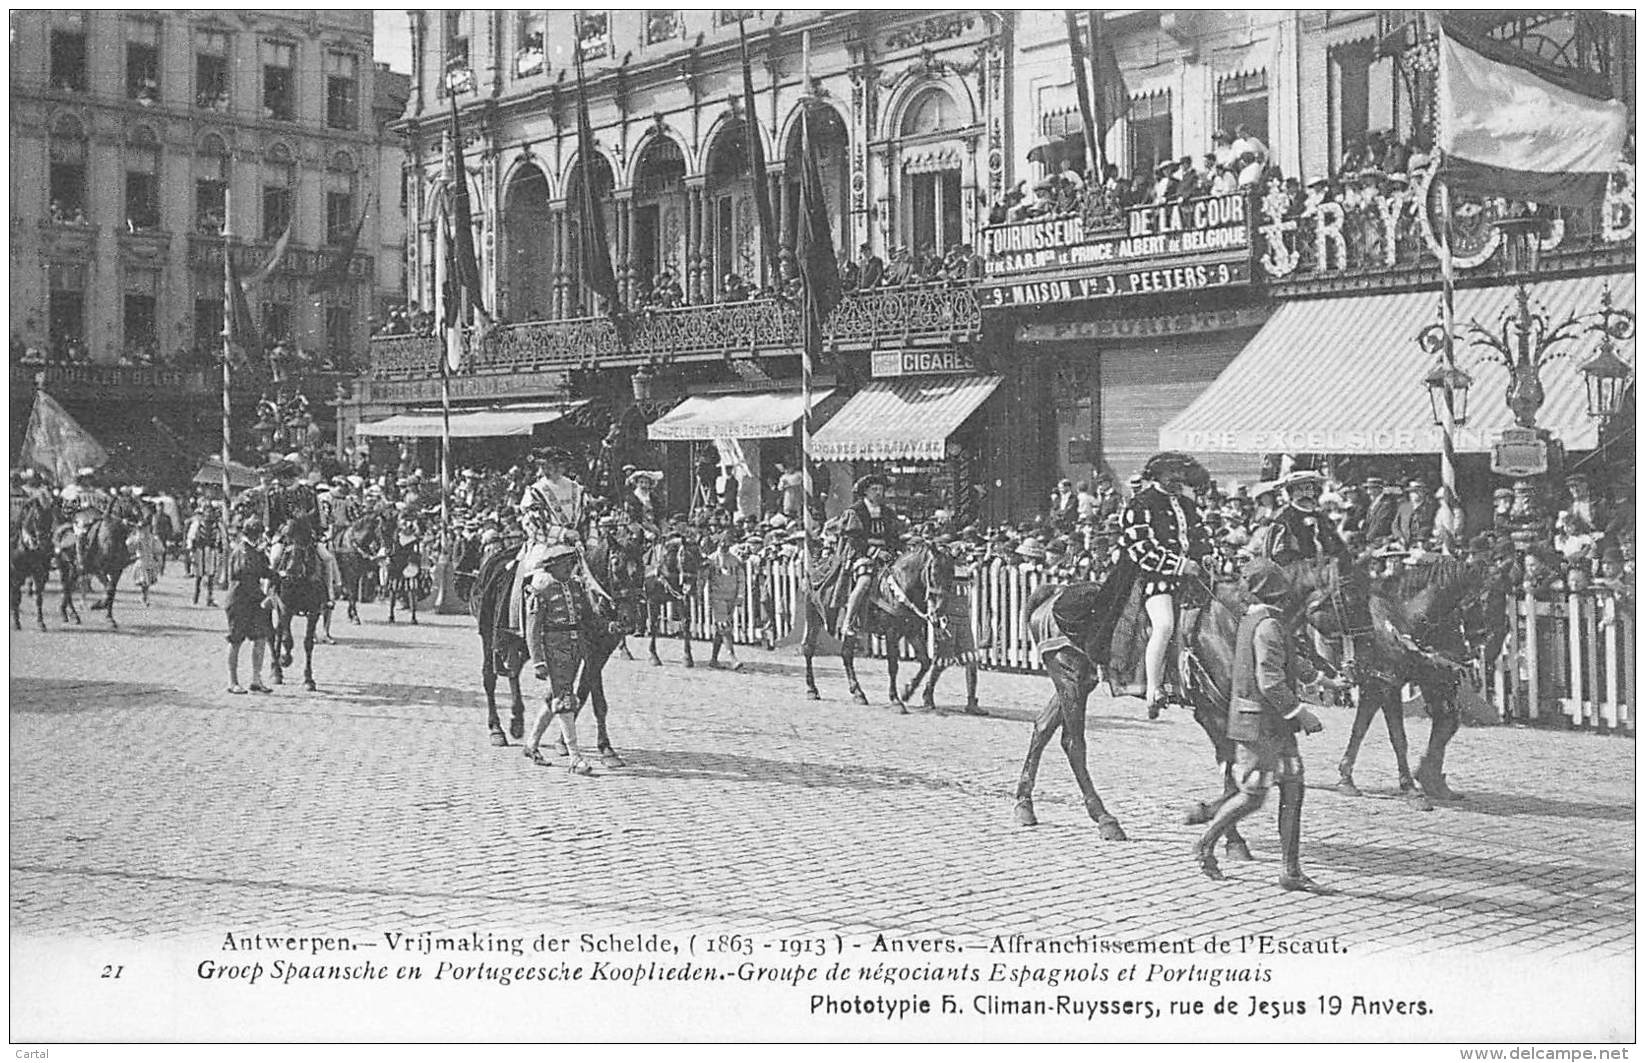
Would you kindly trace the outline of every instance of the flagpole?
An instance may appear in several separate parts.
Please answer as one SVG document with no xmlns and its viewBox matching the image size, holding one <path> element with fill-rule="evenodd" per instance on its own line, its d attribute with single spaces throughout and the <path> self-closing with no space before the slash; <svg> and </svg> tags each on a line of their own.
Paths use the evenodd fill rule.
<svg viewBox="0 0 1645 1063">
<path fill-rule="evenodd" d="M 225 257 L 225 282 L 222 333 L 221 402 L 222 431 L 221 448 L 223 503 L 226 515 L 231 489 L 230 465 L 231 433 L 231 339 L 232 319 L 235 309 L 226 282 L 232 276 L 228 264 L 228 256 L 232 253 L 229 241 L 231 225 L 232 191 L 225 188 L 225 201 L 223 235 L 223 253 Z"/>
<path fill-rule="evenodd" d="M 1441 455 L 1442 508 L 1452 547 L 1461 530 L 1458 524 L 1455 459 L 1455 423 L 1450 382 L 1456 370 L 1454 344 L 1454 265 L 1452 251 L 1452 207 L 1448 181 L 1442 179 L 1439 191 L 1441 220 L 1440 260 L 1442 284 L 1441 308 L 1443 337 L 1441 352 L 1446 379 L 1441 407 L 1442 446 Z M 1435 163 L 1442 178 L 1443 160 Z"/>
</svg>

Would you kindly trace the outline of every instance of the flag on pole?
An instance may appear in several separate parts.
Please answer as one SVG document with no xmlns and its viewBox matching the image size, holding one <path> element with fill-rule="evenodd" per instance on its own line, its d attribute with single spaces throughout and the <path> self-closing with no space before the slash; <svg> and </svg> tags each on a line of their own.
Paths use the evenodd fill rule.
<svg viewBox="0 0 1645 1063">
<path fill-rule="evenodd" d="M 52 474 L 58 484 L 71 484 L 77 471 L 84 467 L 97 468 L 107 463 L 109 456 L 102 446 L 54 399 L 43 390 L 38 390 L 26 430 L 21 458 L 23 466 L 43 468 Z"/>
<path fill-rule="evenodd" d="M 833 243 L 825 193 L 814 145 L 810 137 L 808 109 L 801 113 L 802 152 L 798 218 L 796 228 L 796 253 L 804 297 L 808 305 L 810 328 L 817 331 L 818 345 L 813 349 L 811 335 L 806 337 L 808 358 L 820 349 L 820 330 L 828 315 L 841 299 L 841 283 Z"/>
<path fill-rule="evenodd" d="M 756 118 L 755 101 L 744 21 L 739 19 L 739 39 L 741 52 L 745 125 L 755 201 L 760 228 L 767 283 L 774 290 L 781 289 L 782 279 L 779 264 L 779 250 L 763 143 Z"/>
<path fill-rule="evenodd" d="M 1088 12 L 1090 21 L 1093 103 L 1098 141 L 1098 157 L 1106 163 L 1106 153 L 1103 149 L 1103 140 L 1117 121 L 1127 113 L 1129 106 L 1129 92 L 1110 37 L 1098 31 L 1103 19 L 1102 10 L 1092 10 Z"/>
<path fill-rule="evenodd" d="M 360 237 L 370 209 L 372 198 L 369 194 L 353 229 L 332 259 L 311 281 L 308 287 L 308 294 L 320 294 L 340 289 L 346 285 L 349 277 L 349 267 L 356 253 Z"/>
<path fill-rule="evenodd" d="M 584 283 L 606 303 L 606 312 L 615 318 L 620 311 L 617 282 L 612 264 L 603 210 L 595 185 L 595 161 L 599 159 L 589 113 L 581 49 L 579 44 L 575 52 L 577 87 L 578 153 L 579 176 L 576 208 L 578 213 L 580 254 Z"/>
<path fill-rule="evenodd" d="M 272 275 L 285 254 L 293 233 L 294 215 L 289 220 L 282 234 L 278 239 L 268 258 L 260 268 L 251 275 L 244 279 L 243 284 L 249 288 L 257 285 L 268 279 Z"/>
<path fill-rule="evenodd" d="M 1448 25 L 1438 33 L 1437 146 L 1442 155 L 1442 172 L 1453 190 L 1565 206 L 1589 206 L 1602 199 L 1611 175 L 1622 164 L 1628 128 L 1628 109 L 1619 101 L 1602 99 L 1578 90 L 1575 82 L 1557 83 L 1546 72 L 1534 67 L 1529 57 L 1508 46 L 1461 37 Z"/>
<path fill-rule="evenodd" d="M 236 368 L 245 368 L 251 355 L 261 355 L 262 343 L 246 297 L 244 286 L 234 262 L 233 248 L 225 235 L 223 249 L 224 271 L 224 324 L 228 348 Z"/>
<path fill-rule="evenodd" d="M 1064 14 L 1072 71 L 1081 118 L 1084 137 L 1087 147 L 1087 168 L 1091 167 L 1102 154 L 1103 148 L 1097 126 L 1091 95 L 1092 82 L 1084 39 L 1077 20 L 1077 12 L 1067 9 Z"/>
<path fill-rule="evenodd" d="M 447 183 L 453 239 L 452 247 L 455 282 L 468 292 L 470 305 L 483 314 L 481 278 L 473 236 L 473 219 L 472 202 L 466 168 L 463 162 L 463 142 L 455 94 L 451 95 L 451 152 L 448 156 Z"/>
</svg>

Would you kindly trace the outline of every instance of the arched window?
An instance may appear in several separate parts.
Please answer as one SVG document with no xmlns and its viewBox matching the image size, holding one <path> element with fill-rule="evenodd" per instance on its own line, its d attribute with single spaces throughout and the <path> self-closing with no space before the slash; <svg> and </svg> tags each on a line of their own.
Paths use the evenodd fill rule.
<svg viewBox="0 0 1645 1063">
<path fill-rule="evenodd" d="M 139 128 L 132 134 L 125 153 L 125 202 L 128 231 L 145 231 L 158 229 L 161 223 L 159 190 L 161 175 L 161 148 L 153 130 L 145 126 Z"/>
<path fill-rule="evenodd" d="M 757 135 L 740 118 L 722 127 L 711 144 L 707 160 L 706 203 L 702 252 L 706 261 L 703 288 L 705 301 L 737 300 L 746 297 L 747 288 L 759 289 L 761 281 L 749 154 L 749 136 Z"/>
<path fill-rule="evenodd" d="M 912 260 L 917 271 L 924 272 L 929 257 L 940 255 L 963 240 L 961 176 L 961 156 L 956 148 L 929 146 L 904 147 L 902 158 L 903 239 L 899 242 Z M 947 90 L 935 85 L 922 90 L 910 103 L 902 119 L 901 134 L 905 139 L 917 138 L 928 143 L 964 126 L 957 105 Z"/>
<path fill-rule="evenodd" d="M 667 307 L 678 303 L 688 281 L 680 268 L 684 251 L 685 159 L 677 143 L 669 137 L 657 136 L 645 146 L 638 162 L 634 180 L 631 262 L 639 299 Z"/>
<path fill-rule="evenodd" d="M 505 246 L 500 261 L 503 265 L 501 280 L 508 319 L 517 322 L 549 319 L 553 313 L 553 260 L 551 243 L 554 223 L 549 204 L 549 187 L 543 172 L 535 165 L 524 165 L 510 178 L 504 198 L 502 234 Z"/>
<path fill-rule="evenodd" d="M 326 238 L 329 245 L 340 245 L 346 242 L 351 234 L 357 220 L 355 215 L 356 199 L 356 165 L 353 158 L 346 152 L 336 152 L 328 164 L 325 193 L 326 213 Z"/>
<path fill-rule="evenodd" d="M 587 284 L 581 261 L 582 242 L 585 237 L 576 207 L 583 179 L 591 180 L 596 197 L 601 200 L 608 242 L 615 234 L 613 204 L 614 174 L 609 161 L 602 155 L 597 154 L 588 159 L 579 159 L 570 176 L 567 190 L 568 212 L 566 264 L 573 277 L 569 305 L 566 309 L 566 317 L 594 316 L 603 312 L 600 298 Z M 615 254 L 611 257 L 615 268 Z"/>
<path fill-rule="evenodd" d="M 86 211 L 87 147 L 84 129 L 79 120 L 71 115 L 64 115 L 55 122 L 50 133 L 48 189 L 50 218 L 57 224 L 87 224 Z"/>
<path fill-rule="evenodd" d="M 261 234 L 264 240 L 277 239 L 285 230 L 292 217 L 292 206 L 297 186 L 297 170 L 290 151 L 284 144 L 275 144 L 266 152 L 262 175 Z"/>
<path fill-rule="evenodd" d="M 215 134 L 207 134 L 201 141 L 195 160 L 195 228 L 198 233 L 216 235 L 222 233 L 226 222 L 227 194 L 230 174 L 228 150 L 223 138 Z"/>
</svg>

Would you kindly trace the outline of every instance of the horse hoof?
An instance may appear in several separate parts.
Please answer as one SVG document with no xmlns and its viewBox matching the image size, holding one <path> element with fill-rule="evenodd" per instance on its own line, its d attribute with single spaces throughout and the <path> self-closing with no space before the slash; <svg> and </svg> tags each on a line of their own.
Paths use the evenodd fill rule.
<svg viewBox="0 0 1645 1063">
<path fill-rule="evenodd" d="M 593 768 L 587 761 L 579 757 L 572 762 L 568 767 L 569 774 L 585 777 L 593 775 Z"/>
<path fill-rule="evenodd" d="M 414 626 L 417 626 L 419 623 L 418 619 L 414 616 L 410 619 L 409 623 Z"/>
<path fill-rule="evenodd" d="M 119 630 L 119 625 L 111 616 L 108 622 L 110 630 Z"/>
<path fill-rule="evenodd" d="M 660 667 L 662 664 L 661 659 L 655 656 L 651 656 L 648 661 L 649 664 L 654 667 Z"/>
<path fill-rule="evenodd" d="M 1406 795 L 1407 800 L 1416 811 L 1423 812 L 1431 812 L 1435 810 L 1435 806 L 1429 796 L 1418 789 Z"/>
<path fill-rule="evenodd" d="M 554 743 L 552 751 L 554 756 L 561 757 L 569 755 L 569 750 L 563 740 L 558 740 Z"/>
<path fill-rule="evenodd" d="M 902 702 L 895 702 L 899 715 L 908 715 L 909 711 L 906 705 Z"/>
<path fill-rule="evenodd" d="M 608 752 L 602 755 L 601 761 L 603 765 L 609 768 L 621 768 L 626 767 L 626 763 L 619 755 L 614 752 Z"/>
<path fill-rule="evenodd" d="M 490 744 L 494 747 L 506 747 L 509 745 L 507 737 L 501 731 L 494 731 L 490 733 Z"/>
<path fill-rule="evenodd" d="M 1109 816 L 1097 820 L 1099 831 L 1099 836 L 1106 841 L 1128 841 L 1129 839 L 1116 819 Z"/>
<path fill-rule="evenodd" d="M 48 630 L 46 625 L 43 621 L 38 624 L 40 632 L 45 632 Z"/>
<path fill-rule="evenodd" d="M 867 706 L 869 702 L 865 695 L 860 692 L 853 693 L 853 701 L 857 704 Z"/>
<path fill-rule="evenodd" d="M 1415 780 L 1410 775 L 1402 775 L 1399 780 L 1399 790 L 1403 793 L 1411 792 L 1417 788 Z"/>
<path fill-rule="evenodd" d="M 694 668 L 695 664 L 693 660 L 688 658 L 683 661 L 683 667 L 690 669 Z"/>
<path fill-rule="evenodd" d="M 816 689 L 807 689 L 806 696 L 807 700 L 816 701 L 822 700 L 820 694 Z"/>
<path fill-rule="evenodd" d="M 1225 843 L 1225 855 L 1228 860 L 1248 862 L 1255 860 L 1247 844 L 1242 840 L 1230 840 Z"/>
<path fill-rule="evenodd" d="M 1018 825 L 1028 827 L 1036 826 L 1038 822 L 1031 801 L 1027 800 L 1020 800 L 1015 806 L 1013 816 L 1014 822 Z"/>
<path fill-rule="evenodd" d="M 313 692 L 317 690 L 317 684 L 311 679 L 306 679 L 303 684 L 305 691 Z"/>
<path fill-rule="evenodd" d="M 283 676 L 279 674 L 276 674 L 271 677 L 271 681 L 273 685 L 280 686 L 284 685 L 284 681 Z"/>
<path fill-rule="evenodd" d="M 1340 780 L 1336 787 L 1337 792 L 1342 795 L 1357 798 L 1363 796 L 1362 792 L 1349 777 L 1344 776 Z"/>
<path fill-rule="evenodd" d="M 523 719 L 516 718 L 511 721 L 509 733 L 511 737 L 517 740 L 523 739 L 524 731 Z"/>
</svg>

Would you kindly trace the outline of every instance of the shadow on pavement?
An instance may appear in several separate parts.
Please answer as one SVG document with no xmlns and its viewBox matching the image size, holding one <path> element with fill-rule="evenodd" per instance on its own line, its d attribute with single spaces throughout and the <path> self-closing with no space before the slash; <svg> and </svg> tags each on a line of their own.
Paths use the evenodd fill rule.
<svg viewBox="0 0 1645 1063">
<path fill-rule="evenodd" d="M 54 714 L 103 710 L 115 706 L 126 708 L 145 701 L 161 702 L 167 707 L 190 707 L 213 706 L 217 703 L 165 685 L 144 683 L 67 679 L 15 678 L 9 684 L 10 705 L 13 711 L 25 713 Z"/>
<path fill-rule="evenodd" d="M 445 708 L 456 707 L 467 709 L 484 704 L 477 673 L 472 686 L 452 687 L 386 683 L 348 684 L 334 684 L 329 693 L 365 705 L 381 704 L 407 706 L 421 705 Z M 504 703 L 499 710 L 506 710 L 506 680 L 501 684 Z M 316 673 L 321 669 L 320 654 L 316 651 Z M 297 669 L 300 683 L 301 659 L 299 655 Z M 287 681 L 291 683 L 291 669 L 287 668 Z"/>
<path fill-rule="evenodd" d="M 803 787 L 823 787 L 853 790 L 889 790 L 920 789 L 934 792 L 985 793 L 991 789 L 966 786 L 957 781 L 894 768 L 875 766 L 847 768 L 831 764 L 793 762 L 730 754 L 672 750 L 665 751 L 623 748 L 619 751 L 629 765 L 622 770 L 624 775 L 648 778 L 731 782 L 756 781 Z"/>
<path fill-rule="evenodd" d="M 1596 819 L 1631 823 L 1636 817 L 1636 810 L 1630 806 L 1561 800 L 1528 793 L 1506 794 L 1484 791 L 1471 787 L 1466 792 L 1466 800 L 1458 802 L 1436 802 L 1440 807 L 1495 816 L 1517 816 L 1526 815 L 1587 820 Z"/>
</svg>

